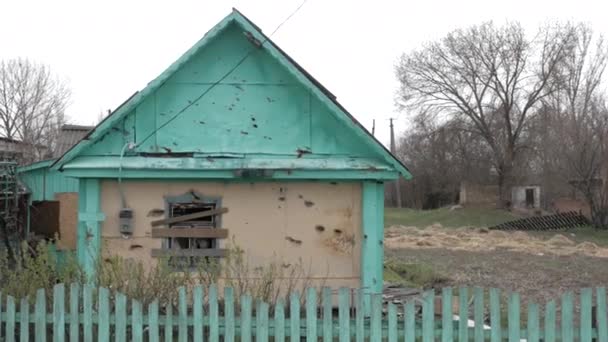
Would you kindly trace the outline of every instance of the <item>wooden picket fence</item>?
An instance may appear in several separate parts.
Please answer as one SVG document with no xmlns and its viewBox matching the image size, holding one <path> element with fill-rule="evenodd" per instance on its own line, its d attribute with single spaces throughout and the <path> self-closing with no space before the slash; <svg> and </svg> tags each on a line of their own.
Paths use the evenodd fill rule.
<svg viewBox="0 0 608 342">
<path fill-rule="evenodd" d="M 498 289 L 461 288 L 456 291 L 447 287 L 437 294 L 430 290 L 420 298 L 409 300 L 404 303 L 383 303 L 381 295 L 364 296 L 361 291 L 342 288 L 337 291 L 337 302 L 333 290 L 324 287 L 319 294 L 315 289 L 308 289 L 303 297 L 293 293 L 287 302 L 280 300 L 273 306 L 246 296 L 235 298 L 232 288 L 224 288 L 221 298 L 216 287 L 194 287 L 190 298 L 185 288 L 178 289 L 177 313 L 171 308 L 160 309 L 157 300 L 145 307 L 136 300 L 129 301 L 123 294 L 111 293 L 108 289 L 72 284 L 66 297 L 66 287 L 61 283 L 54 287 L 52 303 L 46 303 L 45 290 L 39 290 L 34 302 L 2 295 L 0 332 L 4 341 L 110 341 L 250 341 L 302 341 L 401 341 L 503 341 L 541 341 L 608 341 L 606 302 L 606 288 L 590 289 L 581 289 L 579 301 L 572 293 L 563 294 L 560 309 L 554 300 L 542 306 L 530 302 L 525 311 L 520 311 L 520 296 L 516 293 L 508 294 L 505 306 Z M 575 311 L 581 313 L 575 320 Z M 471 311 L 473 324 L 469 320 Z"/>
</svg>

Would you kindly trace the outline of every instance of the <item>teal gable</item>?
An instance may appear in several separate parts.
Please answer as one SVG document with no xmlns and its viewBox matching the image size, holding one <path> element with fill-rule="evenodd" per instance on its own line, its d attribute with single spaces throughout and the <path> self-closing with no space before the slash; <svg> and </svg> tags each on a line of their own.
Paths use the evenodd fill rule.
<svg viewBox="0 0 608 342">
<path fill-rule="evenodd" d="M 352 235 L 362 238 L 352 255 L 360 259 L 353 264 L 353 272 L 360 272 L 360 286 L 370 292 L 376 293 L 382 290 L 383 226 L 383 181 L 411 177 L 407 168 L 380 143 L 337 102 L 335 97 L 239 12 L 234 10 L 157 78 L 127 100 L 83 139 L 53 163 L 50 169 L 79 180 L 79 201 L 78 258 L 88 272 L 93 272 L 96 258 L 100 255 L 102 228 L 106 230 L 116 214 L 106 209 L 114 181 L 132 182 L 126 186 L 141 192 L 142 180 L 160 192 L 168 181 L 224 182 L 211 184 L 208 189 L 224 189 L 225 184 L 260 183 L 260 191 L 273 191 L 272 182 L 292 182 L 296 188 L 307 182 L 346 183 L 350 187 L 341 194 L 346 202 L 356 198 L 360 202 L 353 206 L 358 216 L 349 227 L 358 230 Z M 330 189 L 320 187 L 319 195 L 332 197 Z M 231 191 L 240 191 L 230 187 L 225 193 L 226 202 L 230 201 Z M 340 205 L 341 200 L 337 198 L 327 206 Z"/>
</svg>

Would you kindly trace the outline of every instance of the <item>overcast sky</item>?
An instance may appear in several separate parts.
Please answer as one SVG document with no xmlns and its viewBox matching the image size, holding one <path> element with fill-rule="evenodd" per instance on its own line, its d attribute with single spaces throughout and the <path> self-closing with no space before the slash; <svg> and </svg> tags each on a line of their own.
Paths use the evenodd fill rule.
<svg viewBox="0 0 608 342">
<path fill-rule="evenodd" d="M 235 7 L 245 14 L 267 33 L 272 32 L 303 0 L 254 1 L 250 0 L 232 1 L 140 1 L 118 0 L 92 1 L 14 1 L 0 0 L 0 58 L 26 57 L 48 65 L 68 81 L 74 95 L 67 113 L 72 124 L 95 124 L 101 112 L 115 108 L 135 91 L 141 89 L 159 74 Z M 490 20 L 500 23 L 510 20 L 517 20 L 530 30 L 535 30 L 540 23 L 557 19 L 590 22 L 597 32 L 608 36 L 607 1 L 574 0 L 471 0 L 347 1 L 310 0 L 271 38 L 339 98 L 337 99 L 364 125 L 371 130 L 372 120 L 376 118 L 378 138 L 385 143 L 389 142 L 388 117 L 398 117 L 397 130 L 406 128 L 406 114 L 395 112 L 394 95 L 398 85 L 394 75 L 394 65 L 401 54 L 416 48 L 426 41 L 437 39 L 454 29 Z"/>
</svg>

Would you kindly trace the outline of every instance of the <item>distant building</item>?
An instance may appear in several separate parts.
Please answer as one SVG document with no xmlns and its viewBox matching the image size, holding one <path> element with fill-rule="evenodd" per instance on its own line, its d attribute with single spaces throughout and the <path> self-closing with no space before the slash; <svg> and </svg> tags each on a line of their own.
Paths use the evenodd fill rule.
<svg viewBox="0 0 608 342">
<path fill-rule="evenodd" d="M 459 204 L 471 206 L 478 206 L 495 207 L 499 205 L 499 188 L 496 184 L 488 185 L 471 182 L 462 182 L 460 187 Z M 517 209 L 540 209 L 541 205 L 541 187 L 538 185 L 531 184 L 529 185 L 517 185 L 511 187 L 511 207 Z"/>
</svg>

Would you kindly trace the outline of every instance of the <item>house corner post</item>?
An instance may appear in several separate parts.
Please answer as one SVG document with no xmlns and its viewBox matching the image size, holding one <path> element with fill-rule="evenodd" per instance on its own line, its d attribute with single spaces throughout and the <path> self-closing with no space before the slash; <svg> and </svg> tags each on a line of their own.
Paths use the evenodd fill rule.
<svg viewBox="0 0 608 342">
<path fill-rule="evenodd" d="M 361 256 L 361 286 L 364 294 L 381 294 L 383 287 L 383 269 L 384 247 L 383 236 L 384 238 L 384 183 L 376 181 L 364 181 L 362 189 L 362 232 L 363 234 Z M 370 305 L 369 296 L 366 295 L 364 305 L 365 311 L 369 313 Z"/>
<path fill-rule="evenodd" d="M 79 180 L 79 198 L 78 219 L 77 244 L 77 260 L 90 282 L 94 276 L 97 264 L 101 251 L 101 223 L 105 218 L 101 210 L 101 191 L 99 179 L 92 179 L 87 178 Z"/>
</svg>

